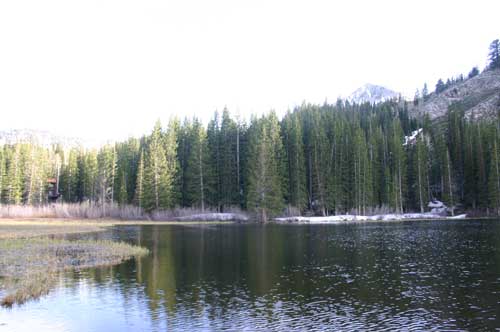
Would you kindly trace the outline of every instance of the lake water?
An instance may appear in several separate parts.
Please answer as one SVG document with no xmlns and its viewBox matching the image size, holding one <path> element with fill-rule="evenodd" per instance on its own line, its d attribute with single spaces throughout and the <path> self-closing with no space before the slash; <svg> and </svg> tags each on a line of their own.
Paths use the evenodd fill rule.
<svg viewBox="0 0 500 332">
<path fill-rule="evenodd" d="M 345 225 L 278 225 L 122 226 L 84 237 L 116 239 L 144 246 L 152 251 L 149 256 L 116 266 L 68 273 L 61 276 L 58 286 L 45 297 L 11 309 L 0 309 L 0 331 L 233 331 L 279 331 L 426 330 L 500 330 L 500 221 L 439 221 Z"/>
</svg>

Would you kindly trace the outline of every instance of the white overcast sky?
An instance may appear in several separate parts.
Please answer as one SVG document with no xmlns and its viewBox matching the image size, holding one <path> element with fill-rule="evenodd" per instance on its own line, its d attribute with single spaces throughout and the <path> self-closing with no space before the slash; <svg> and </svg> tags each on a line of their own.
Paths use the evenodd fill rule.
<svg viewBox="0 0 500 332">
<path fill-rule="evenodd" d="M 149 131 L 158 117 L 165 123 L 170 115 L 189 116 L 195 114 L 206 121 L 216 109 L 228 108 L 243 115 L 276 109 L 280 113 L 304 101 L 321 103 L 326 99 L 333 102 L 340 95 L 345 96 L 364 83 L 380 84 L 410 96 L 426 82 L 433 88 L 437 79 L 466 73 L 474 66 L 485 67 L 489 43 L 500 36 L 500 1 L 374 1 L 212 0 L 181 0 L 169 1 L 147 0 L 5 0 L 0 3 L 0 129 L 25 128 L 42 129 L 65 135 L 103 139 L 121 139 L 130 135 L 137 136 Z"/>
</svg>

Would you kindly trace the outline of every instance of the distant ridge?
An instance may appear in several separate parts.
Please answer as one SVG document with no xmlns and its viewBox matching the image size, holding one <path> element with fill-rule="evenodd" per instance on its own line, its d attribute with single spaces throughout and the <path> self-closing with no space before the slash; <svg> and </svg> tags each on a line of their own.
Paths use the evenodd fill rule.
<svg viewBox="0 0 500 332">
<path fill-rule="evenodd" d="M 5 145 L 9 145 L 19 143 L 31 143 L 47 147 L 54 145 L 60 145 L 65 148 L 78 147 L 82 147 L 86 145 L 85 141 L 81 139 L 73 137 L 67 137 L 55 135 L 47 131 L 30 129 L 14 129 L 12 130 L 0 130 L 0 146 Z"/>
</svg>

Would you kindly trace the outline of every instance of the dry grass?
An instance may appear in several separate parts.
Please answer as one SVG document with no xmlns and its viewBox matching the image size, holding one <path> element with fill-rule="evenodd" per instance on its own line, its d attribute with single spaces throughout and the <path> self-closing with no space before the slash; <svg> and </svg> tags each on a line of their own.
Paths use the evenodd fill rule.
<svg viewBox="0 0 500 332">
<path fill-rule="evenodd" d="M 11 306 L 16 303 L 21 304 L 29 300 L 37 298 L 49 292 L 55 283 L 59 272 L 70 269 L 80 269 L 92 267 L 117 264 L 131 257 L 145 255 L 149 253 L 147 249 L 119 242 L 83 240 L 73 241 L 44 238 L 31 238 L 30 236 L 81 231 L 92 231 L 84 225 L 79 225 L 67 229 L 66 225 L 50 226 L 39 224 L 17 225 L 12 221 L 10 226 L 2 225 L 0 229 L 4 238 L 0 240 L 0 305 L 5 306 Z M 5 237 L 5 233 L 10 235 Z"/>
<path fill-rule="evenodd" d="M 96 232 L 104 230 L 104 228 L 97 224 L 89 223 L 67 222 L 62 222 L 54 221 L 56 222 L 39 221 L 27 220 L 29 221 L 0 220 L 0 239 L 26 238 L 50 235 L 66 234 L 83 233 Z"/>
<path fill-rule="evenodd" d="M 81 203 L 60 203 L 48 205 L 35 206 L 25 205 L 4 205 L 0 206 L 0 218 L 66 218 L 89 219 L 97 219 L 106 218 L 126 220 L 138 220 L 147 219 L 146 215 L 142 209 L 138 207 L 130 205 L 119 205 L 115 203 L 97 204 L 86 202 Z"/>
<path fill-rule="evenodd" d="M 189 220 L 190 215 L 198 221 L 213 221 L 213 216 L 217 215 L 217 210 L 212 208 L 207 208 L 203 211 L 198 208 L 177 208 L 166 210 L 159 210 L 147 213 L 138 207 L 130 205 L 119 205 L 115 203 L 108 203 L 103 205 L 86 202 L 81 203 L 59 203 L 55 204 L 38 206 L 20 205 L 0 205 L 0 219 L 62 219 L 83 221 L 84 220 L 98 221 L 107 220 L 120 220 L 137 222 L 138 221 L 162 221 Z M 225 208 L 224 212 L 234 214 L 237 220 L 247 220 L 248 218 L 244 212 L 237 207 Z M 207 218 L 200 218 L 201 214 Z"/>
</svg>

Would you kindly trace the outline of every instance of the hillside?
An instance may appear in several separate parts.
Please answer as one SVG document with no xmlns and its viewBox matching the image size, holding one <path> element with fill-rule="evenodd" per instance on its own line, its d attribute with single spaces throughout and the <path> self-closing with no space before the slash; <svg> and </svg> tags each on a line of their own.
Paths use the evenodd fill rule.
<svg viewBox="0 0 500 332">
<path fill-rule="evenodd" d="M 417 106 L 412 108 L 413 114 L 421 116 L 428 113 L 432 120 L 440 118 L 444 116 L 451 105 L 456 108 L 464 111 L 466 118 L 489 118 L 495 116 L 500 108 L 500 69 L 486 71 L 474 77 L 453 85 L 442 92 L 438 94 L 432 93 L 427 101 Z"/>
</svg>

